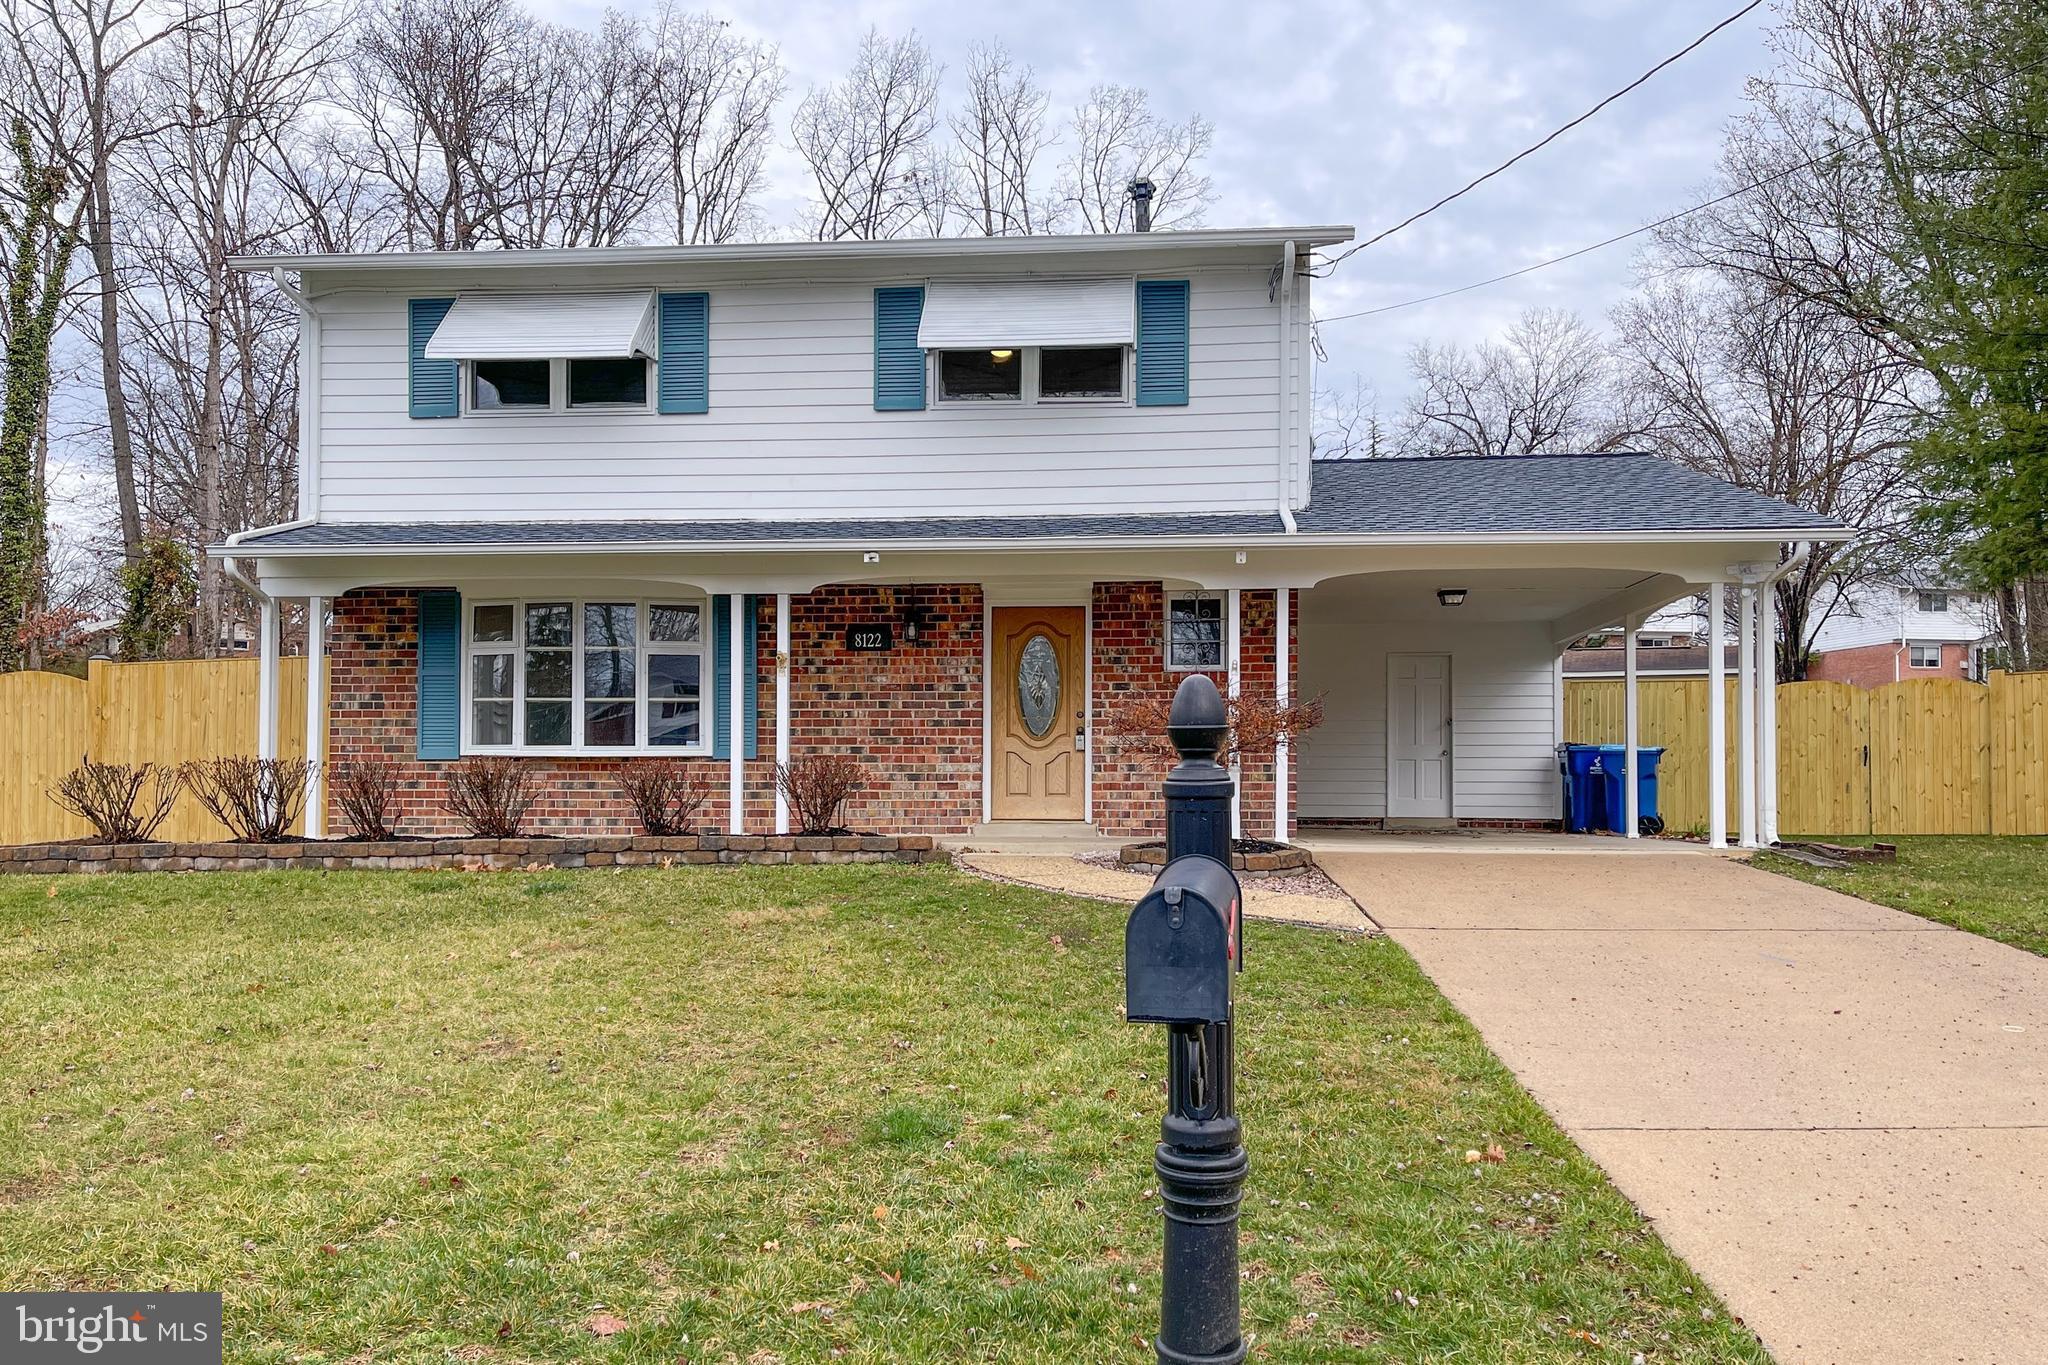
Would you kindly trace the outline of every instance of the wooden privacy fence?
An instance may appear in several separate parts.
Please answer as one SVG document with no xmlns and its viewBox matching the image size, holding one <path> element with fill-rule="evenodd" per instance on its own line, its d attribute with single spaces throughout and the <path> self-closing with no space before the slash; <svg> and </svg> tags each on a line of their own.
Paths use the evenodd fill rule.
<svg viewBox="0 0 2048 1365">
<path fill-rule="evenodd" d="M 256 748 L 258 663 L 254 658 L 130 663 L 91 662 L 86 679 L 43 672 L 0 673 L 0 843 L 31 843 L 85 836 L 91 829 L 50 801 L 46 790 L 87 755 L 102 761 L 170 764 L 231 753 L 253 754 Z M 291 758 L 305 754 L 305 659 L 280 660 L 280 754 Z M 224 838 L 228 832 L 187 792 L 157 835 L 162 839 L 188 842 Z"/>
<path fill-rule="evenodd" d="M 1785 684 L 1777 688 L 1779 828 L 1783 834 L 2048 834 L 2048 673 L 1993 673 L 1987 686 L 1950 679 L 1907 680 L 1870 690 L 1832 682 Z M 1666 748 L 1660 771 L 1660 806 L 1668 827 L 1680 832 L 1707 825 L 1707 680 L 1655 679 L 1639 682 L 1640 743 Z M 1623 682 L 1585 678 L 1566 682 L 1565 734 L 1571 742 L 1620 743 L 1623 731 Z M 1730 831 L 1736 829 L 1736 702 L 1732 678 L 1724 698 L 1728 720 L 1727 812 Z"/>
<path fill-rule="evenodd" d="M 1828 681 L 1785 685 L 1778 688 L 1780 829 L 1787 834 L 2048 833 L 2048 673 L 1992 674 L 1988 686 L 1943 679 L 1908 680 L 1870 691 Z M 86 679 L 32 671 L 0 675 L 0 843 L 29 843 L 83 836 L 87 828 L 47 799 L 47 789 L 86 754 L 105 761 L 173 763 L 222 754 L 255 752 L 257 660 L 228 659 L 124 664 L 93 662 Z M 1660 772 L 1660 808 L 1670 829 L 1684 831 L 1707 825 L 1707 680 L 1654 678 L 1640 683 L 1640 742 L 1666 748 Z M 1575 679 L 1566 684 L 1565 733 L 1572 742 L 1621 742 L 1624 686 L 1619 680 Z M 280 665 L 280 753 L 304 754 L 305 659 L 287 658 Z M 187 793 L 160 834 L 168 840 L 197 841 L 222 837 L 226 831 Z M 1735 829 L 1735 697 L 1732 678 L 1727 688 L 1729 827 Z"/>
</svg>

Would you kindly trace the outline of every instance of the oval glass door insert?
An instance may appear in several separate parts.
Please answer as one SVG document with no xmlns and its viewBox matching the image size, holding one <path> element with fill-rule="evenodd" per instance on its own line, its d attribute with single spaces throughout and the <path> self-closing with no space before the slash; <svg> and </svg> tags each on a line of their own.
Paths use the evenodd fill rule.
<svg viewBox="0 0 2048 1365">
<path fill-rule="evenodd" d="M 1059 660 L 1056 649 L 1048 637 L 1041 633 L 1032 636 L 1020 651 L 1017 682 L 1019 712 L 1028 732 L 1035 738 L 1044 737 L 1053 726 L 1059 703 L 1061 683 Z"/>
</svg>

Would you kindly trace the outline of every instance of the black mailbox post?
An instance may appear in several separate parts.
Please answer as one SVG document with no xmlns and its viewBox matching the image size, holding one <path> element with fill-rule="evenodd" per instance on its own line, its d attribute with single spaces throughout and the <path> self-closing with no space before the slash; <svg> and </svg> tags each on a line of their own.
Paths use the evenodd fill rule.
<svg viewBox="0 0 2048 1365">
<path fill-rule="evenodd" d="M 1216 761 L 1228 730 L 1224 703 L 1211 679 L 1195 674 L 1181 684 L 1171 709 L 1167 734 L 1182 758 L 1166 779 L 1168 863 L 1128 919 L 1126 939 L 1127 1019 L 1168 1025 L 1167 1109 L 1154 1159 L 1165 1226 L 1161 1329 L 1154 1345 L 1160 1365 L 1236 1365 L 1245 1359 L 1239 1299 L 1238 1212 L 1248 1165 L 1234 1103 L 1231 975 L 1242 968 L 1241 892 L 1229 862 L 1231 775 Z"/>
</svg>

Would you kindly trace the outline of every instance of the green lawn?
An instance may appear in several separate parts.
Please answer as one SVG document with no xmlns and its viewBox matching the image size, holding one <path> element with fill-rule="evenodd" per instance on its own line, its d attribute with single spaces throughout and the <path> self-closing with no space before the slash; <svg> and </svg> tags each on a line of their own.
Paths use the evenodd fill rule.
<svg viewBox="0 0 2048 1365">
<path fill-rule="evenodd" d="M 1160 1099 L 1161 1032 L 1119 1021 L 1122 910 L 975 880 L 942 867 L 508 873 L 241 874 L 5 880 L 0 894 L 0 1282 L 12 1288 L 222 1288 L 234 1361 L 503 1362 L 1150 1361 L 1161 1235 L 1149 1167 Z M 1254 1167 L 1242 1232 L 1246 1315 L 1259 1361 L 1765 1361 L 1765 1354 L 1514 1082 L 1402 951 L 1387 941 L 1254 924 L 1242 1000 L 1241 1095 Z"/>
<path fill-rule="evenodd" d="M 2048 955 L 2048 838 L 2003 836 L 1882 836 L 1900 848 L 1896 863 L 1859 865 L 1841 871 L 1813 868 L 1770 853 L 1757 855 L 1760 866 L 2004 942 L 2038 954 Z M 1828 843 L 1868 844 L 1869 837 L 1829 838 Z"/>
</svg>

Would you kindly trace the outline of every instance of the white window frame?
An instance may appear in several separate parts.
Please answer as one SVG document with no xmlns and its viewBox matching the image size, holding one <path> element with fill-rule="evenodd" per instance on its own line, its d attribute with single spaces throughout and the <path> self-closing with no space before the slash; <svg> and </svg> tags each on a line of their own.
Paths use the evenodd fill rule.
<svg viewBox="0 0 2048 1365">
<path fill-rule="evenodd" d="M 1950 608 L 1950 594 L 1944 590 L 1916 590 L 1916 610 L 1924 614 L 1945 614 Z"/>
<path fill-rule="evenodd" d="M 646 368 L 646 399 L 640 403 L 609 403 L 572 406 L 569 401 L 569 359 L 549 357 L 549 401 L 545 406 L 539 405 L 496 408 L 479 408 L 474 405 L 475 361 L 460 361 L 461 416 L 494 420 L 507 418 L 599 414 L 645 414 L 655 411 L 657 379 L 653 359 L 638 356 Z M 520 357 L 525 360 L 540 360 L 544 357 Z M 628 360 L 634 357 L 611 357 Z"/>
<path fill-rule="evenodd" d="M 462 604 L 461 752 L 466 755 L 613 757 L 704 757 L 712 754 L 718 729 L 712 601 L 705 597 L 682 594 L 635 598 L 609 595 L 537 594 L 530 597 L 465 597 Z M 585 649 L 584 610 L 588 604 L 632 604 L 636 609 L 636 645 L 635 743 L 630 746 L 589 745 L 583 742 L 585 721 L 584 660 Z M 528 605 L 566 603 L 571 608 L 571 744 L 540 746 L 525 744 L 525 611 Z M 648 743 L 649 689 L 648 659 L 653 653 L 699 657 L 700 742 L 695 745 L 652 745 Z M 474 656 L 504 652 L 512 654 L 512 744 L 480 745 L 474 739 Z M 699 611 L 700 637 L 696 644 L 650 641 L 650 606 L 693 606 Z M 507 605 L 513 610 L 512 641 L 478 644 L 473 637 L 476 609 Z"/>
<path fill-rule="evenodd" d="M 1226 671 L 1228 664 L 1227 595 L 1221 592 L 1184 589 L 1167 591 L 1164 596 L 1163 637 L 1163 658 L 1166 671 L 1176 673 L 1212 673 Z M 1177 663 L 1174 658 L 1173 609 L 1176 600 L 1215 601 L 1218 605 L 1218 660 L 1215 664 Z"/>
<path fill-rule="evenodd" d="M 1911 642 L 1907 643 L 1908 667 L 1911 669 L 1933 671 L 1942 667 L 1942 645 L 1938 642 L 1926 642 Z M 1923 663 L 1919 661 L 1921 651 L 1931 651 L 1934 660 L 1930 663 Z"/>
<path fill-rule="evenodd" d="M 1012 348 L 1018 351 L 1020 364 L 1020 390 L 1017 398 L 994 398 L 967 396 L 949 396 L 944 388 L 941 358 L 946 352 L 996 348 L 947 347 L 927 351 L 928 389 L 934 397 L 934 405 L 973 409 L 1028 407 L 1130 407 L 1133 402 L 1134 346 L 1121 343 L 1121 394 L 1114 396 L 1046 396 L 1041 392 L 1042 354 L 1043 350 L 1112 349 L 1106 346 L 1046 347 L 1032 346 Z"/>
</svg>

